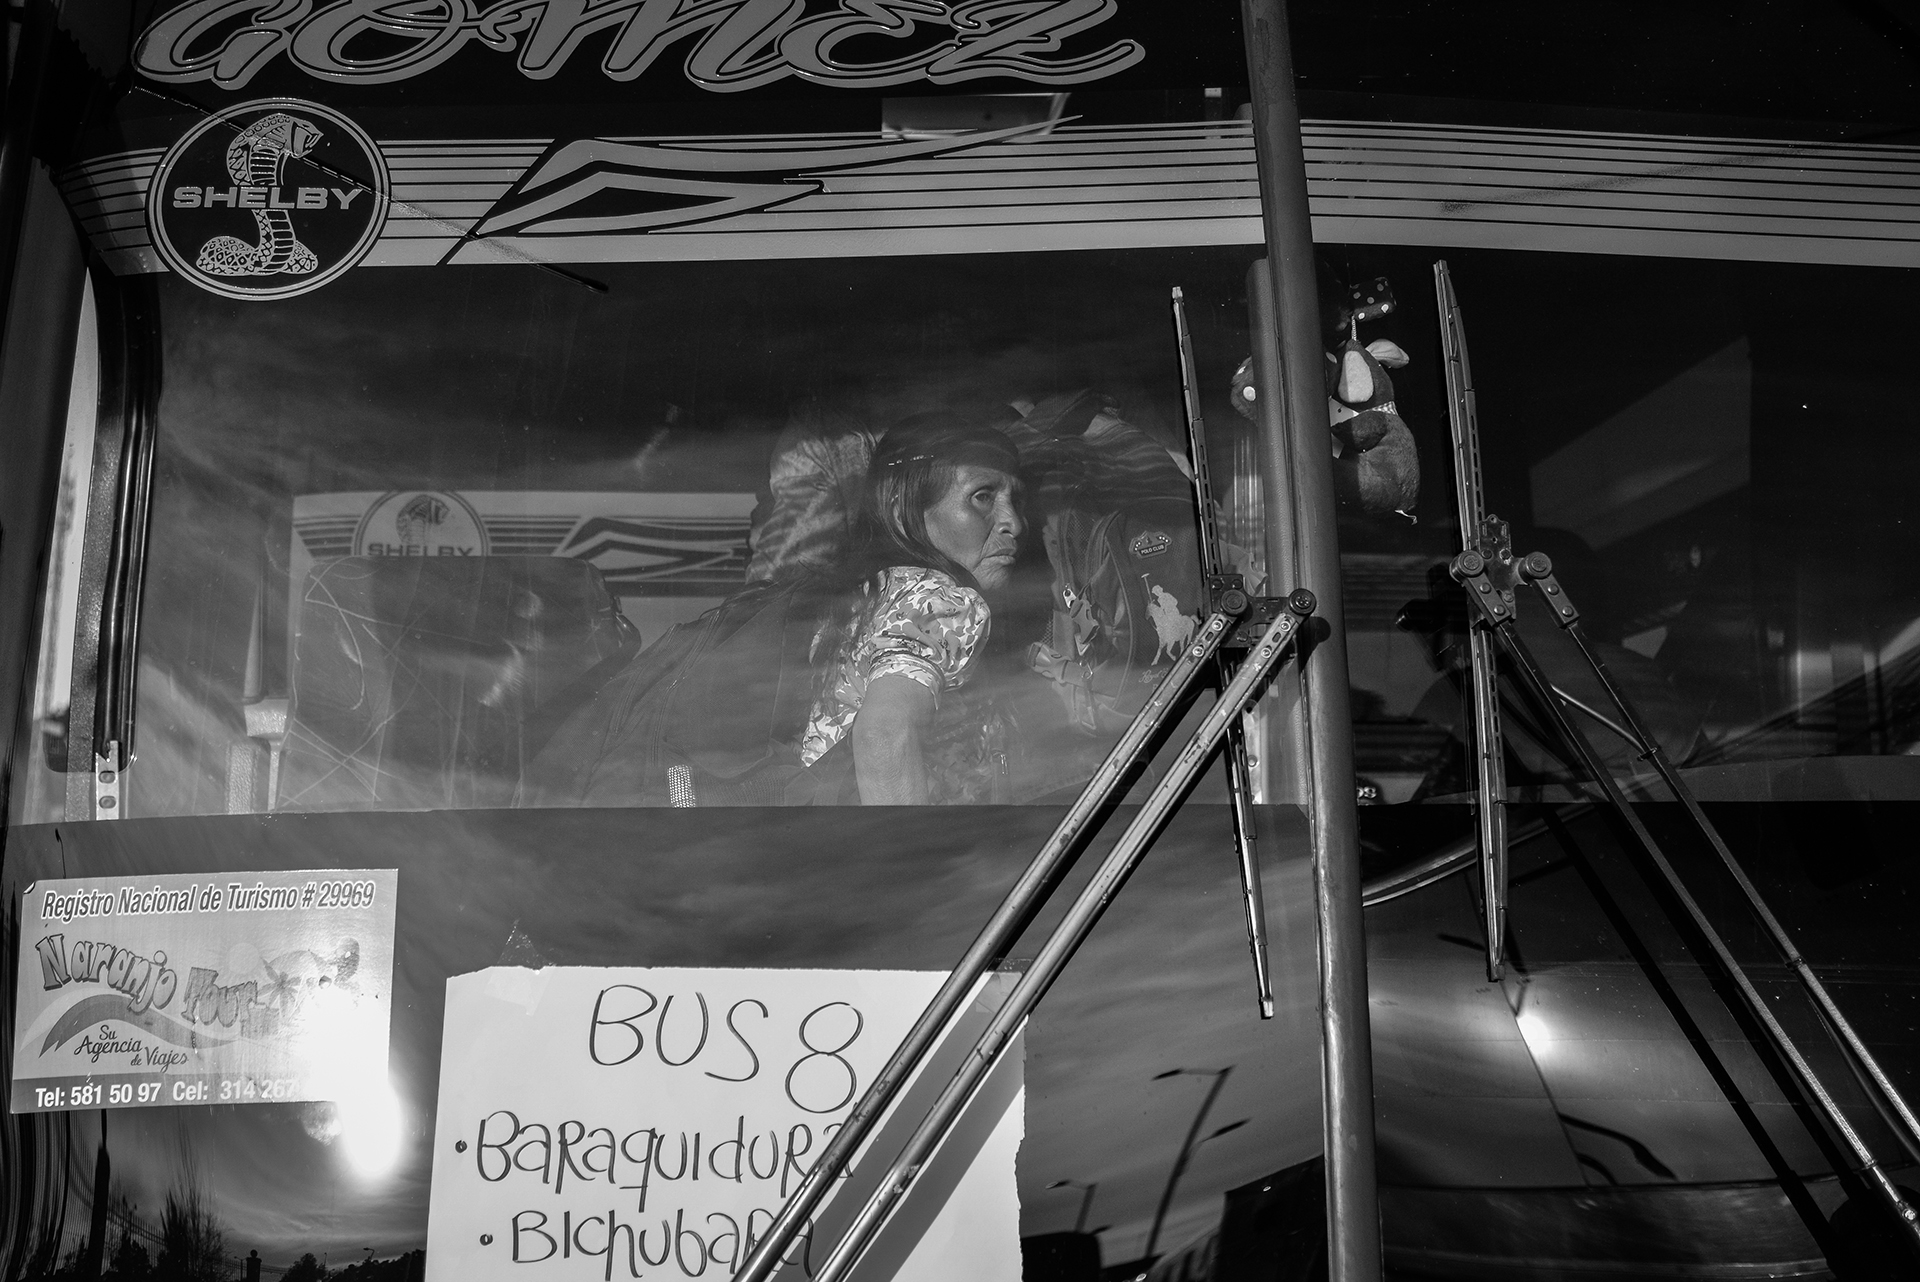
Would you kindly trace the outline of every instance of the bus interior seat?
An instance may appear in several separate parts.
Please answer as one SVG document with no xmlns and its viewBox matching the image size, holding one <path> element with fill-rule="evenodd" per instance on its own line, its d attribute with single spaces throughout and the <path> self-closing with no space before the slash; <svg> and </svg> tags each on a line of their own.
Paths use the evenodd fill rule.
<svg viewBox="0 0 1920 1282">
<path fill-rule="evenodd" d="M 299 604 L 291 667 L 291 704 L 275 809 L 297 811 L 442 809 L 511 806 L 523 762 L 537 750 L 538 727 L 557 723 L 585 680 L 638 649 L 638 639 L 596 568 L 583 560 L 548 556 L 416 557 L 350 557 L 321 563 L 308 575 Z"/>
</svg>

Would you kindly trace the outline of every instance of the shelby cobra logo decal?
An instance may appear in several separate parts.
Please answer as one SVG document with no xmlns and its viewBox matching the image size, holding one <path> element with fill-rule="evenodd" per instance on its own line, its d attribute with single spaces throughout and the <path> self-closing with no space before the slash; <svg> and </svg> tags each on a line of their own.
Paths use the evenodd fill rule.
<svg viewBox="0 0 1920 1282">
<path fill-rule="evenodd" d="M 296 99 L 269 99 L 238 105 L 203 119 L 178 140 L 161 161 L 148 194 L 148 217 L 156 248 L 174 270 L 212 292 L 241 299 L 282 298 L 308 292 L 344 273 L 363 258 L 380 233 L 387 214 L 388 174 L 378 147 L 354 123 L 330 108 Z"/>
<path fill-rule="evenodd" d="M 351 551 L 355 556 L 487 556 L 490 546 L 482 518 L 466 500 L 453 493 L 394 491 L 384 495 L 367 510 L 355 532 Z"/>
</svg>

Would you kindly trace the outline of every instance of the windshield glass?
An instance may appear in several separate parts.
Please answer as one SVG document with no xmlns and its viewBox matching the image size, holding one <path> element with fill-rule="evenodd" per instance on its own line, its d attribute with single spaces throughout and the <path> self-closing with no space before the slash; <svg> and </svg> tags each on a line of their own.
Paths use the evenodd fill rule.
<svg viewBox="0 0 1920 1282">
<path fill-rule="evenodd" d="M 1896 301 L 1914 281 L 1910 270 L 1493 251 L 1340 247 L 1327 253 L 1349 280 L 1390 279 L 1408 306 L 1359 330 L 1361 342 L 1389 342 L 1406 361 L 1384 388 L 1420 442 L 1423 485 L 1418 524 L 1342 517 L 1356 737 L 1364 796 L 1391 802 L 1465 796 L 1473 788 L 1462 700 L 1466 603 L 1444 567 L 1460 547 L 1431 264 L 1445 258 L 1460 300 L 1477 401 L 1486 509 L 1507 521 L 1514 553 L 1546 552 L 1602 659 L 1700 797 L 1712 801 L 1910 799 L 1920 796 L 1920 724 L 1914 718 L 1920 587 L 1905 479 L 1920 465 L 1920 436 L 1864 427 L 1912 421 L 1918 387 L 1909 364 L 1870 354 L 1903 347 L 1916 330 Z M 1622 779 L 1651 774 L 1607 721 L 1607 696 L 1534 591 L 1518 596 L 1519 629 L 1558 686 L 1574 697 L 1580 725 Z M 1551 800 L 1583 776 L 1509 682 L 1503 719 L 1517 795 Z"/>
<path fill-rule="evenodd" d="M 855 803 L 862 799 L 857 718 L 874 672 L 918 686 L 917 774 L 867 766 L 866 799 L 1015 804 L 1071 797 L 1166 668 L 1201 605 L 1167 288 L 1185 287 L 1227 556 L 1264 583 L 1264 501 L 1240 366 L 1250 348 L 1245 249 L 601 266 L 596 288 L 532 266 L 371 270 L 265 309 L 163 278 L 156 310 L 163 361 L 126 815 L 512 806 Z M 1920 605 L 1901 519 L 1908 433 L 1876 433 L 1865 455 L 1833 448 L 1857 403 L 1897 420 L 1914 393 L 1899 361 L 1870 360 L 1819 317 L 1838 316 L 1899 346 L 1898 272 L 1450 250 L 1477 382 L 1488 507 L 1510 523 L 1516 552 L 1547 551 L 1603 654 L 1702 796 L 1717 800 L 1907 796 L 1917 727 L 1906 695 Z M 1428 251 L 1334 247 L 1325 274 L 1397 290 L 1399 310 L 1361 325 L 1376 405 L 1344 401 L 1329 335 L 1330 447 L 1358 479 L 1397 446 L 1364 425 L 1386 422 L 1408 442 L 1416 479 L 1400 490 L 1347 494 L 1341 515 L 1362 800 L 1441 800 L 1466 793 L 1460 686 L 1464 608 L 1443 567 L 1459 545 Z M 16 780 L 16 820 L 62 815 L 60 627 L 72 628 L 83 511 L 51 572 L 35 767 Z M 1523 716 L 1514 722 L 1515 786 L 1548 797 L 1578 773 Z M 1521 624 L 1556 676 L 1579 685 L 1578 657 L 1525 597 Z M 865 518 L 901 467 L 919 470 L 906 524 Z M 1586 726 L 1624 777 L 1633 755 L 1602 721 Z M 873 470 L 874 448 L 894 428 L 908 444 Z M 963 523 L 933 542 L 949 489 Z"/>
<path fill-rule="evenodd" d="M 923 706 L 917 800 L 1017 803 L 1073 794 L 1172 660 L 1201 607 L 1167 288 L 1184 283 L 1225 472 L 1249 427 L 1227 409 L 1232 370 L 1248 353 L 1244 249 L 605 267 L 597 289 L 529 266 L 368 271 L 267 308 L 163 279 L 156 309 L 164 359 L 126 814 L 672 803 L 769 804 L 880 799 L 887 782 L 855 768 L 854 720 L 874 687 Z"/>
</svg>

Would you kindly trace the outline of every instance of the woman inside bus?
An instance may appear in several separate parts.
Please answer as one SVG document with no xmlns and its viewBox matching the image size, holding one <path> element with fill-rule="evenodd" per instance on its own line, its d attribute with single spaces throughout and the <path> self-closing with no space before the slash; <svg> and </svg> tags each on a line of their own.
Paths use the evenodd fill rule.
<svg viewBox="0 0 1920 1282">
<path fill-rule="evenodd" d="M 820 651 L 833 655 L 801 741 L 801 764 L 811 767 L 846 742 L 862 804 L 914 804 L 995 800 L 1005 759 L 1004 727 L 989 705 L 961 694 L 989 633 L 990 611 L 985 595 L 1007 584 L 1025 525 L 1019 511 L 1019 455 L 1007 435 L 944 411 L 906 419 L 880 438 L 872 458 L 851 561 L 843 573 L 854 590 L 822 635 Z"/>
<path fill-rule="evenodd" d="M 591 692 L 545 743 L 523 777 L 520 804 L 530 806 L 915 804 L 1008 801 L 1006 723 L 976 674 L 991 622 L 986 595 L 1006 585 L 1022 535 L 1017 448 L 1005 434 L 942 411 L 897 423 L 874 447 L 850 546 L 833 566 L 806 563 L 748 586 L 694 622 L 672 630 Z"/>
</svg>

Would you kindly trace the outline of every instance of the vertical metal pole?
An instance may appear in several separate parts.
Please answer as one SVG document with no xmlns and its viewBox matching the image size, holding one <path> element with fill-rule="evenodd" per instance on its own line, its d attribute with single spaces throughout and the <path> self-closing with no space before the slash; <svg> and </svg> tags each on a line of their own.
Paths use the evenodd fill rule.
<svg viewBox="0 0 1920 1282">
<path fill-rule="evenodd" d="M 1280 340 L 1272 274 L 1264 258 L 1249 266 L 1247 281 L 1251 325 L 1253 386 L 1257 393 L 1253 408 L 1257 428 L 1253 445 L 1260 470 L 1259 483 L 1269 579 L 1262 592 L 1274 593 L 1282 586 L 1303 582 L 1292 514 L 1296 507 L 1291 470 L 1286 455 L 1286 385 L 1279 368 Z M 1310 796 L 1309 752 L 1302 678 L 1282 676 L 1257 705 L 1259 735 L 1251 725 L 1248 733 L 1258 755 L 1254 771 L 1256 799 L 1264 803 L 1306 806 Z"/>
<path fill-rule="evenodd" d="M 1319 935 L 1330 1282 L 1378 1282 L 1382 1266 L 1376 1178 L 1370 1032 L 1348 674 L 1330 443 L 1328 439 L 1313 246 L 1285 0 L 1240 0 L 1249 66 L 1259 183 L 1280 339 L 1276 361 L 1285 385 L 1286 440 L 1268 438 L 1262 452 L 1272 494 L 1289 492 L 1279 481 L 1290 467 L 1300 584 L 1323 599 L 1318 617 L 1326 622 L 1304 664 L 1311 778 L 1309 813 L 1312 833 Z M 1278 568 L 1279 541 L 1273 540 L 1271 564 Z M 1286 517 L 1274 509 L 1270 525 Z"/>
</svg>

